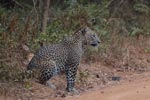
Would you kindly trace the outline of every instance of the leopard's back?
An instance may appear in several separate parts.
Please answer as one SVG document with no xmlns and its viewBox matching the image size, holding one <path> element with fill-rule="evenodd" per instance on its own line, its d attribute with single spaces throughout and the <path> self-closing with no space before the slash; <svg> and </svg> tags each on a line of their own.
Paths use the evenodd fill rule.
<svg viewBox="0 0 150 100">
<path fill-rule="evenodd" d="M 43 64 L 44 63 L 48 63 L 49 61 L 53 61 L 55 62 L 57 66 L 64 66 L 65 63 L 67 58 L 67 54 L 66 49 L 63 45 L 64 44 L 52 44 L 44 46 L 37 50 L 33 57 L 29 63 L 27 69 L 28 70 L 32 70 L 34 68 L 40 68 L 44 67 Z"/>
</svg>

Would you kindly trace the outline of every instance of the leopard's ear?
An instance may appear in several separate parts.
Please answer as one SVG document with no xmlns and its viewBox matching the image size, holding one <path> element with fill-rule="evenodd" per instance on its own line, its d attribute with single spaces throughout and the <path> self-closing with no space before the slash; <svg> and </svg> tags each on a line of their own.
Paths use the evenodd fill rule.
<svg viewBox="0 0 150 100">
<path fill-rule="evenodd" d="M 83 27 L 81 30 L 82 35 L 85 35 L 86 31 L 86 27 Z"/>
</svg>

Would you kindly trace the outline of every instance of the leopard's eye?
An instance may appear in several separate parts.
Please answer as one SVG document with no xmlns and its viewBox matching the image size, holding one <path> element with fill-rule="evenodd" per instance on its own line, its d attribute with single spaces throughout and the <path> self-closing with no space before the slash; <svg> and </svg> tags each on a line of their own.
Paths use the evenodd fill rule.
<svg viewBox="0 0 150 100">
<path fill-rule="evenodd" d="M 96 37 L 94 33 L 92 36 L 95 37 Z"/>
</svg>

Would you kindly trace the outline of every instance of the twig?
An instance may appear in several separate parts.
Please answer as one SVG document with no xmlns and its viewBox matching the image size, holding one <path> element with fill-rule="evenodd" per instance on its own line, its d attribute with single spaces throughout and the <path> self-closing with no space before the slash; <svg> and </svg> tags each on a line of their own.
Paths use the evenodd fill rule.
<svg viewBox="0 0 150 100">
<path fill-rule="evenodd" d="M 24 8 L 20 3 L 14 0 L 13 1 L 14 3 L 22 8 Z"/>
<path fill-rule="evenodd" d="M 37 22 L 39 17 L 36 7 L 37 0 L 35 3 L 35 0 L 32 0 L 33 2 L 35 12 L 37 17 Z"/>
<path fill-rule="evenodd" d="M 34 23 L 33 22 L 33 26 L 36 22 L 38 26 L 39 15 L 38 12 L 36 8 L 37 0 L 32 0 L 33 2 L 34 7 L 33 8 L 30 12 L 30 13 L 34 13 L 32 12 L 35 11 L 36 17 L 36 19 Z M 37 28 L 38 28 L 38 27 L 37 26 Z"/>
</svg>

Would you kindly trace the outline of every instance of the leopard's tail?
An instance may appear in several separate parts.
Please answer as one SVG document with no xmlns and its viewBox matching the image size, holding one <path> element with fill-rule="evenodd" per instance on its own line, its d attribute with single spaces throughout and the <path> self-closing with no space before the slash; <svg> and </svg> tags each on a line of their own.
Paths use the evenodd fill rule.
<svg viewBox="0 0 150 100">
<path fill-rule="evenodd" d="M 36 63 L 34 62 L 36 62 L 34 58 L 34 56 L 29 63 L 27 67 L 27 70 L 31 70 L 35 68 L 36 68 Z"/>
</svg>

